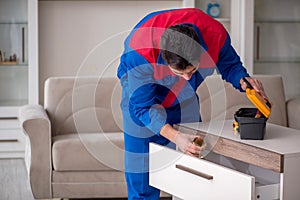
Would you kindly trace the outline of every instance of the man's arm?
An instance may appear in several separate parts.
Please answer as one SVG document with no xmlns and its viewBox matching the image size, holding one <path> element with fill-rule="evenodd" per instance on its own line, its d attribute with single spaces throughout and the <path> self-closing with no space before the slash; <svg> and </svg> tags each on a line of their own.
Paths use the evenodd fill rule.
<svg viewBox="0 0 300 200">
<path fill-rule="evenodd" d="M 261 93 L 263 97 L 267 99 L 262 83 L 259 80 L 251 78 L 247 72 L 247 71 L 240 60 L 240 58 L 235 51 L 231 44 L 230 36 L 227 33 L 227 37 L 219 55 L 219 60 L 217 64 L 217 67 L 222 76 L 222 78 L 228 82 L 232 83 L 233 86 L 241 91 L 245 91 L 247 87 L 247 85 L 243 79 L 245 77 L 251 85 L 257 92 Z"/>
<path fill-rule="evenodd" d="M 240 84 L 243 77 L 249 77 L 249 75 L 240 60 L 240 58 L 234 49 L 231 44 L 230 36 L 227 33 L 226 38 L 224 44 L 219 53 L 219 59 L 217 63 L 216 62 L 218 70 L 222 76 L 222 79 L 226 80 L 226 81 L 231 83 L 235 88 L 241 90 L 239 91 L 243 91 L 243 89 Z"/>
</svg>

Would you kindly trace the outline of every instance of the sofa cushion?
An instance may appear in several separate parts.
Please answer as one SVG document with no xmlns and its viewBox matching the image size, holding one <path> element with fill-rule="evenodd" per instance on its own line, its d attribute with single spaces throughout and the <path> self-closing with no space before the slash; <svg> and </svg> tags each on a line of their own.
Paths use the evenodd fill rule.
<svg viewBox="0 0 300 200">
<path fill-rule="evenodd" d="M 124 154 L 123 133 L 120 132 L 116 133 L 109 133 L 105 134 L 101 133 L 92 133 L 74 134 L 62 135 L 54 137 L 52 141 L 53 145 L 52 149 L 53 165 L 55 171 L 92 171 L 90 170 L 98 171 L 102 171 L 115 169 L 118 170 L 123 171 L 124 167 L 123 168 Z"/>
</svg>

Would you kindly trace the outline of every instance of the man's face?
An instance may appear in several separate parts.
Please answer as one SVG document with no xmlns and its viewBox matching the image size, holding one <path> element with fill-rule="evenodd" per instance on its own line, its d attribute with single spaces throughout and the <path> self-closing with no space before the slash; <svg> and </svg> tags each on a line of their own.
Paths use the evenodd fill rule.
<svg viewBox="0 0 300 200">
<path fill-rule="evenodd" d="M 192 76 L 198 69 L 198 67 L 195 67 L 191 65 L 190 65 L 184 70 L 179 70 L 175 69 L 170 66 L 169 66 L 171 70 L 174 74 L 183 78 L 186 80 L 190 80 Z"/>
</svg>

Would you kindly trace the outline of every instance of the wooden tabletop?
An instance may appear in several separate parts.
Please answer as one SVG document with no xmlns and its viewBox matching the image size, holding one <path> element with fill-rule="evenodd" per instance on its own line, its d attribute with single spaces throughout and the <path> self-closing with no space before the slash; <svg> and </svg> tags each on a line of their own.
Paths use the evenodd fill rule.
<svg viewBox="0 0 300 200">
<path fill-rule="evenodd" d="M 291 156 L 300 156 L 300 131 L 298 130 L 267 123 L 266 128 L 266 132 L 264 140 L 241 140 L 239 133 L 234 133 L 233 126 L 233 120 L 226 120 L 224 121 L 217 121 L 190 123 L 184 123 L 174 127 L 184 133 L 201 135 L 203 137 L 207 145 L 206 150 L 215 152 L 215 153 L 229 157 L 251 164 L 272 170 L 278 172 L 283 172 L 283 166 L 284 158 Z"/>
</svg>

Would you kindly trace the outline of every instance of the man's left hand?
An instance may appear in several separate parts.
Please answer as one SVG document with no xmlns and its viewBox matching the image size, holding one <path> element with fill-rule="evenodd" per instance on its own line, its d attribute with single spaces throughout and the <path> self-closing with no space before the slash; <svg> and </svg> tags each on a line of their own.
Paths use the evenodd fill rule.
<svg viewBox="0 0 300 200">
<path fill-rule="evenodd" d="M 268 98 L 265 93 L 263 86 L 263 85 L 259 80 L 249 77 L 245 77 L 245 78 L 256 91 L 261 94 L 263 98 L 268 99 Z M 247 83 L 242 79 L 240 80 L 241 88 L 244 90 L 246 90 L 247 86 Z"/>
</svg>

